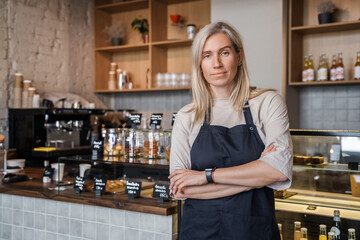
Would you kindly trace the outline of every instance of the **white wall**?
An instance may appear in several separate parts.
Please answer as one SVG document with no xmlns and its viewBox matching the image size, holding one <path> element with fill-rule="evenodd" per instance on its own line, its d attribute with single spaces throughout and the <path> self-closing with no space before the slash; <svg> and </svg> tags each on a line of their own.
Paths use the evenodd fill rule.
<svg viewBox="0 0 360 240">
<path fill-rule="evenodd" d="M 220 21 L 225 21 L 231 24 L 238 30 L 242 37 L 250 75 L 251 85 L 261 88 L 272 88 L 277 89 L 281 94 L 282 90 L 282 71 L 283 67 L 282 58 L 282 42 L 282 8 L 283 4 L 282 0 L 211 0 L 211 22 Z"/>
</svg>

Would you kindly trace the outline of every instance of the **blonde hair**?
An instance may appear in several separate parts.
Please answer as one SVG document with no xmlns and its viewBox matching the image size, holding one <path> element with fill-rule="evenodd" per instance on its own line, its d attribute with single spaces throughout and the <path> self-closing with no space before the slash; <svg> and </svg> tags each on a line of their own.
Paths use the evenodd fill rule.
<svg viewBox="0 0 360 240">
<path fill-rule="evenodd" d="M 201 66 L 203 48 L 207 39 L 213 35 L 219 33 L 224 33 L 231 41 L 236 52 L 238 53 L 242 52 L 242 62 L 239 67 L 234 79 L 234 87 L 230 96 L 230 101 L 234 109 L 239 112 L 242 112 L 244 106 L 250 97 L 256 97 L 254 96 L 250 96 L 253 89 L 250 89 L 250 85 L 246 61 L 242 41 L 238 33 L 233 27 L 226 23 L 222 22 L 217 22 L 206 25 L 198 32 L 193 42 L 192 49 L 192 93 L 193 97 L 192 106 L 189 112 L 195 111 L 195 122 L 204 120 L 205 114 L 209 114 L 209 109 L 212 113 L 212 98 L 209 84 L 205 79 L 202 73 Z M 256 93 L 256 96 L 260 95 L 263 91 L 260 93 Z"/>
</svg>

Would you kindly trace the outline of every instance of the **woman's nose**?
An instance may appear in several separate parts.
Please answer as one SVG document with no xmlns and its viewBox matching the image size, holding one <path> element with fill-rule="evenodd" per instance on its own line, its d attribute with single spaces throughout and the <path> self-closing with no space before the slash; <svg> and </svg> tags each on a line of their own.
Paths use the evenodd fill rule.
<svg viewBox="0 0 360 240">
<path fill-rule="evenodd" d="M 216 55 L 213 59 L 213 66 L 214 68 L 219 67 L 223 66 L 222 65 L 221 59 L 219 55 Z"/>
</svg>

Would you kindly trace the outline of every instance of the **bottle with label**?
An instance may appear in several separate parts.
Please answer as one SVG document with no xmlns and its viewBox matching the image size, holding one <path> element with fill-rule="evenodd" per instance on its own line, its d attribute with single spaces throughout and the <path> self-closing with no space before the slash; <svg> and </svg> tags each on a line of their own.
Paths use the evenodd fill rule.
<svg viewBox="0 0 360 240">
<path fill-rule="evenodd" d="M 319 57 L 319 61 L 317 69 L 317 72 L 316 81 L 321 81 L 321 73 L 320 69 L 321 71 L 322 59 L 322 53 Z"/>
<path fill-rule="evenodd" d="M 301 222 L 297 221 L 295 221 L 294 224 L 294 240 L 300 240 L 300 235 L 301 237 L 300 232 L 301 226 Z"/>
<path fill-rule="evenodd" d="M 308 81 L 315 81 L 315 71 L 314 67 L 312 54 L 310 54 L 309 57 L 308 63 L 307 78 Z"/>
<path fill-rule="evenodd" d="M 307 240 L 308 239 L 307 234 L 307 228 L 301 228 L 301 236 L 300 240 Z"/>
<path fill-rule="evenodd" d="M 337 66 L 336 61 L 336 54 L 335 54 L 333 55 L 332 56 L 332 64 L 330 70 L 330 80 L 332 81 L 336 81 L 336 70 Z"/>
<path fill-rule="evenodd" d="M 334 232 L 335 238 L 336 240 L 340 240 L 341 238 L 340 239 L 341 233 L 341 226 L 340 215 L 340 211 L 338 210 L 334 210 L 334 215 L 333 222 L 332 226 L 330 230 L 332 232 Z"/>
<path fill-rule="evenodd" d="M 344 70 L 343 59 L 342 52 L 339 52 L 338 57 L 338 62 L 336 70 L 336 80 L 339 81 L 343 81 L 344 79 Z"/>
<path fill-rule="evenodd" d="M 44 168 L 43 179 L 43 183 L 50 183 L 52 178 L 53 171 L 54 170 L 50 167 L 49 160 L 44 160 Z"/>
<path fill-rule="evenodd" d="M 320 227 L 319 236 L 319 240 L 327 240 L 326 225 L 322 224 L 320 224 L 319 227 Z"/>
<path fill-rule="evenodd" d="M 302 74 L 302 82 L 306 82 L 308 79 L 307 75 L 308 73 L 308 57 L 306 56 L 305 55 L 304 60 Z"/>
<path fill-rule="evenodd" d="M 328 78 L 328 72 L 327 65 L 324 52 L 320 55 L 319 64 L 319 65 L 317 73 L 317 81 L 326 81 Z"/>
<path fill-rule="evenodd" d="M 354 79 L 356 80 L 360 80 L 360 51 L 358 51 L 357 54 L 356 62 L 354 68 Z"/>
<path fill-rule="evenodd" d="M 280 239 L 283 240 L 282 229 L 282 224 L 278 223 L 278 226 L 280 234 Z"/>
<path fill-rule="evenodd" d="M 355 229 L 353 228 L 349 228 L 348 231 L 348 240 L 356 240 L 356 238 Z"/>
</svg>

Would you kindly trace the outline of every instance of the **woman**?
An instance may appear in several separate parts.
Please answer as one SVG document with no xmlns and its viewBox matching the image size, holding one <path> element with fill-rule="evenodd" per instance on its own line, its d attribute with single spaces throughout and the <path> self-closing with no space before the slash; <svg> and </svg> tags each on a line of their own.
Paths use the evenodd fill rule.
<svg viewBox="0 0 360 240">
<path fill-rule="evenodd" d="M 194 40 L 192 50 L 193 59 L 192 70 L 192 81 L 193 102 L 179 110 L 173 128 L 170 167 L 171 190 L 176 198 L 186 198 L 184 207 L 180 239 L 262 239 L 280 239 L 275 217 L 273 189 L 286 189 L 291 185 L 292 163 L 292 148 L 286 107 L 281 97 L 274 91 L 269 90 L 259 91 L 250 87 L 243 46 L 238 33 L 226 23 L 219 22 L 210 24 L 201 29 Z"/>
</svg>

